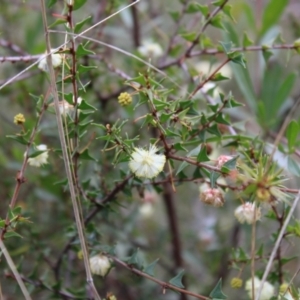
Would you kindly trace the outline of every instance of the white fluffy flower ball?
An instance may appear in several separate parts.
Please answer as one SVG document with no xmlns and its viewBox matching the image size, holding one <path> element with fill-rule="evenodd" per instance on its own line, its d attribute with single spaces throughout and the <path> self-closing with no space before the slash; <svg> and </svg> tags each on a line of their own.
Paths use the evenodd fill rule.
<svg viewBox="0 0 300 300">
<path fill-rule="evenodd" d="M 261 212 L 260 207 L 256 207 L 254 203 L 247 202 L 237 207 L 234 213 L 235 216 L 240 223 L 245 223 L 252 224 L 261 218 Z"/>
<path fill-rule="evenodd" d="M 61 65 L 62 63 L 62 58 L 60 54 L 58 53 L 54 53 L 56 54 L 51 54 L 52 62 L 53 67 L 55 68 Z M 48 72 L 47 57 L 45 54 L 42 59 L 42 61 L 41 59 L 37 67 L 43 71 Z M 53 49 L 51 49 L 51 52 L 56 51 Z"/>
<path fill-rule="evenodd" d="M 139 47 L 138 48 L 138 52 L 144 57 L 149 57 L 154 58 L 159 57 L 163 54 L 163 50 L 159 44 L 151 41 L 150 40 L 146 40 L 144 41 L 143 41 L 141 46 Z"/>
<path fill-rule="evenodd" d="M 270 300 L 274 294 L 275 289 L 273 285 L 266 281 L 263 286 L 260 296 L 259 300 Z M 245 288 L 251 300 L 252 298 L 252 280 L 250 277 L 250 279 L 246 281 Z M 255 277 L 254 280 L 254 285 L 255 295 L 257 295 L 259 291 L 260 283 L 261 285 L 261 280 L 257 277 Z"/>
<path fill-rule="evenodd" d="M 108 273 L 111 268 L 111 262 L 107 256 L 101 254 L 91 257 L 89 261 L 90 263 L 91 272 L 96 275 L 99 275 L 103 277 Z"/>
<path fill-rule="evenodd" d="M 209 188 L 204 191 L 201 191 L 200 189 L 200 200 L 206 204 L 211 205 L 216 207 L 220 207 L 224 205 L 225 199 L 224 201 L 223 193 L 218 189 L 213 188 Z"/>
<path fill-rule="evenodd" d="M 134 174 L 138 177 L 151 178 L 155 177 L 162 171 L 166 161 L 165 155 L 155 153 L 159 150 L 154 145 L 150 145 L 149 150 L 145 150 L 140 148 L 135 148 L 135 151 L 131 155 L 131 159 L 129 163 L 129 167 Z"/>
<path fill-rule="evenodd" d="M 44 151 L 44 152 L 35 157 L 29 158 L 28 159 L 28 164 L 35 167 L 39 167 L 43 165 L 49 163 L 47 162 L 48 158 L 48 155 L 47 146 L 43 144 L 36 146 L 36 148 L 40 151 Z M 26 152 L 25 151 L 24 156 L 26 156 Z"/>
</svg>

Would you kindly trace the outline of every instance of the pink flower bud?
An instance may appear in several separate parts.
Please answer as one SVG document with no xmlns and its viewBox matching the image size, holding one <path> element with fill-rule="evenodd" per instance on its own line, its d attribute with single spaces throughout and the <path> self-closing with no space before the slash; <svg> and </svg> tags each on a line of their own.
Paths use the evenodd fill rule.
<svg viewBox="0 0 300 300">
<path fill-rule="evenodd" d="M 220 190 L 212 188 L 210 188 L 204 191 L 205 192 L 200 193 L 200 200 L 205 203 L 209 205 L 214 205 L 212 206 L 218 207 L 223 206 L 223 205 L 225 201 L 222 193 Z"/>
</svg>

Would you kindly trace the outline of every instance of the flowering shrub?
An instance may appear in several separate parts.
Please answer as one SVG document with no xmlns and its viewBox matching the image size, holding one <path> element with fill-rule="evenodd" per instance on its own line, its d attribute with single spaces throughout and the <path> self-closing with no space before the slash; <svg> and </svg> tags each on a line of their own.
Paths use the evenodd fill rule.
<svg viewBox="0 0 300 300">
<path fill-rule="evenodd" d="M 1 4 L 2 29 L 0 42 L 1 80 L 0 157 L 2 174 L 0 212 L 0 299 L 31 299 L 235 299 L 250 300 L 299 299 L 298 250 L 300 227 L 296 209 L 299 205 L 299 135 L 300 131 L 298 111 L 300 49 L 298 23 L 299 3 L 285 0 L 255 1 L 238 0 L 196 1 L 120 1 L 52 0 L 19 4 L 13 1 Z"/>
</svg>

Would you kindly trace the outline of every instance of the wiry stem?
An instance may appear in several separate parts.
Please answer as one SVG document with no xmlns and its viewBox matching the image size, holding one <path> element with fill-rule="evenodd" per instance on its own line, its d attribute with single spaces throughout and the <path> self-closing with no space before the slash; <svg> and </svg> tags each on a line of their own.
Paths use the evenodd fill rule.
<svg viewBox="0 0 300 300">
<path fill-rule="evenodd" d="M 19 285 L 26 300 L 31 300 L 31 298 L 22 280 L 20 275 L 17 270 L 15 265 L 9 254 L 2 240 L 0 238 L 0 247 L 3 254 L 5 258 Z"/>
<path fill-rule="evenodd" d="M 62 119 L 60 114 L 58 94 L 53 66 L 52 65 L 52 60 L 50 54 L 47 57 L 47 62 L 49 71 L 50 79 L 51 86 L 54 99 L 54 105 L 55 109 L 59 135 L 67 177 L 73 206 L 75 219 L 81 246 L 82 250 L 87 279 L 87 282 L 91 289 L 93 293 L 93 295 L 97 300 L 101 300 L 94 285 L 89 263 L 89 257 L 85 240 L 84 232 L 83 227 L 81 220 L 80 215 L 78 204 L 76 198 L 76 193 L 72 176 L 70 164 L 71 164 L 67 149 L 64 133 Z M 45 37 L 47 48 L 47 52 L 50 53 L 51 51 L 51 47 L 48 29 L 47 26 L 46 10 L 44 1 L 41 0 L 41 7 L 44 27 Z"/>
</svg>

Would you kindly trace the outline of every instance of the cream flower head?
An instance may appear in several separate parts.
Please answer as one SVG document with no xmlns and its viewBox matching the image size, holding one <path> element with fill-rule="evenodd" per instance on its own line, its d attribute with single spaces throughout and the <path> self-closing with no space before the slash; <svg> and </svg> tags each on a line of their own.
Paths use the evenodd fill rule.
<svg viewBox="0 0 300 300">
<path fill-rule="evenodd" d="M 111 267 L 111 262 L 107 256 L 100 254 L 97 255 L 92 257 L 91 257 L 89 261 L 90 263 L 91 272 L 96 275 L 99 275 L 103 277 L 108 273 L 112 266 Z"/>
<path fill-rule="evenodd" d="M 262 289 L 259 300 L 270 300 L 274 294 L 274 291 L 275 289 L 273 285 L 266 281 L 265 282 Z M 251 300 L 252 298 L 252 280 L 251 278 L 246 282 L 245 287 L 245 288 Z M 261 280 L 257 277 L 255 277 L 254 280 L 254 285 L 255 295 L 259 294 L 258 293 L 261 282 Z"/>
<path fill-rule="evenodd" d="M 163 53 L 162 47 L 157 43 L 154 42 L 150 40 L 147 40 L 143 41 L 141 46 L 139 48 L 138 46 L 138 51 L 141 55 L 145 57 L 149 57 L 153 58 L 160 57 Z"/>
<path fill-rule="evenodd" d="M 138 177 L 151 178 L 155 177 L 162 171 L 166 161 L 165 155 L 155 153 L 159 150 L 154 145 L 150 145 L 149 150 L 145 150 L 140 148 L 135 148 L 133 153 L 131 155 L 131 159 L 129 163 L 129 167 L 132 172 Z"/>
<path fill-rule="evenodd" d="M 247 202 L 237 207 L 234 213 L 235 216 L 240 223 L 245 223 L 252 224 L 257 221 L 261 218 L 261 212 L 260 207 L 256 207 L 254 203 Z"/>
<path fill-rule="evenodd" d="M 62 56 L 58 53 L 53 53 L 55 54 L 51 54 L 52 62 L 53 67 L 55 68 L 61 65 L 62 63 Z M 42 59 L 42 61 L 41 59 L 38 65 L 38 68 L 45 72 L 48 72 L 47 57 L 45 54 Z M 51 52 L 55 52 L 55 50 L 53 49 L 51 49 Z"/>
<path fill-rule="evenodd" d="M 44 152 L 35 157 L 29 158 L 28 159 L 28 164 L 35 167 L 39 167 L 43 165 L 49 163 L 47 162 L 48 158 L 48 155 L 47 146 L 43 144 L 36 146 L 36 148 L 40 151 L 44 151 Z M 24 154 L 24 158 L 26 155 L 26 151 Z"/>
<path fill-rule="evenodd" d="M 225 200 L 224 199 L 223 193 L 218 189 L 213 188 L 209 188 L 204 191 L 201 191 L 200 189 L 200 200 L 206 204 L 211 205 L 216 207 L 220 207 L 224 205 Z"/>
</svg>

